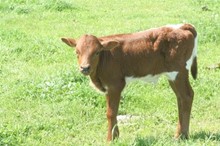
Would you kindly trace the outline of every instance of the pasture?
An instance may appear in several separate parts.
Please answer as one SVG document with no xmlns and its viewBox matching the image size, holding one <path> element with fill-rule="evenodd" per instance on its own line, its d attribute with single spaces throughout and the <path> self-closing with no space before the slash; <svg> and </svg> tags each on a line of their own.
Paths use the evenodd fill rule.
<svg viewBox="0 0 220 146">
<path fill-rule="evenodd" d="M 195 93 L 190 125 L 190 140 L 174 140 L 173 136 L 177 125 L 177 107 L 176 98 L 165 77 L 160 78 L 158 84 L 154 85 L 137 82 L 128 85 L 124 91 L 119 110 L 119 115 L 132 115 L 138 118 L 119 122 L 120 138 L 111 144 L 115 146 L 128 145 L 136 146 L 153 145 L 220 145 L 220 38 L 220 0 L 199 0 L 195 1 L 187 0 L 183 1 L 167 0 L 141 0 L 137 1 L 131 0 L 105 0 L 101 1 L 81 0 L 68 1 L 64 0 L 59 1 L 55 0 L 0 0 L 0 145 L 6 146 L 29 145 L 43 146 L 50 145 L 62 146 L 77 145 L 106 145 L 107 127 L 105 97 L 89 86 L 89 79 L 83 76 L 78 70 L 75 51 L 62 43 L 60 37 L 71 37 L 78 38 L 84 34 L 92 34 L 98 36 L 120 33 L 127 33 L 139 31 L 168 24 L 191 23 L 195 26 L 198 32 L 198 79 L 194 81 L 190 75 L 191 84 Z"/>
</svg>

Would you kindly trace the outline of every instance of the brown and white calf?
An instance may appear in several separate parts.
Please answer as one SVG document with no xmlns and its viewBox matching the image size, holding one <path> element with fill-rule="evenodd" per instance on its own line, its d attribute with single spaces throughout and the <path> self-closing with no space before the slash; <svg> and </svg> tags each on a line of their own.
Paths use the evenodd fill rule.
<svg viewBox="0 0 220 146">
<path fill-rule="evenodd" d="M 80 71 L 85 75 L 88 75 L 95 87 L 106 94 L 107 104 L 108 134 L 107 140 L 111 140 L 119 136 L 119 132 L 117 124 L 117 115 L 121 93 L 128 81 L 132 79 L 139 79 L 152 82 L 156 82 L 161 75 L 166 75 L 170 85 L 177 97 L 178 105 L 178 115 L 179 117 L 177 129 L 175 136 L 177 138 L 179 137 L 188 138 L 190 116 L 194 93 L 190 84 L 188 74 L 190 70 L 194 79 L 196 79 L 197 73 L 197 52 L 196 48 L 197 44 L 197 33 L 194 27 L 189 24 L 180 24 L 178 25 L 169 25 L 135 33 L 113 35 L 102 37 L 98 37 L 91 35 L 83 35 L 80 39 L 76 40 L 71 38 L 62 38 L 63 42 L 72 47 L 76 47 L 76 52 Z"/>
</svg>

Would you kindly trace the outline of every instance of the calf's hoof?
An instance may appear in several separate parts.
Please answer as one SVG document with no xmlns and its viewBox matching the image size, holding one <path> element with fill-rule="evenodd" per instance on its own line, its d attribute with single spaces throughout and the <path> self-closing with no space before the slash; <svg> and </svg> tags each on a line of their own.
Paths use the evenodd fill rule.
<svg viewBox="0 0 220 146">
<path fill-rule="evenodd" d="M 176 139 L 180 139 L 185 140 L 189 138 L 188 134 L 182 134 L 176 133 L 174 137 Z"/>
</svg>

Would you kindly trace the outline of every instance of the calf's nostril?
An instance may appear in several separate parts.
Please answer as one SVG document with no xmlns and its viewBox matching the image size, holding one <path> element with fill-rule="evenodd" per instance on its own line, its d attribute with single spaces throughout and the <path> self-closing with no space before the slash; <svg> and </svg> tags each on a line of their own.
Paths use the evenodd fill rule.
<svg viewBox="0 0 220 146">
<path fill-rule="evenodd" d="M 81 70 L 85 72 L 89 71 L 90 67 L 91 66 L 85 66 L 87 67 L 82 66 L 79 68 L 83 69 Z"/>
</svg>

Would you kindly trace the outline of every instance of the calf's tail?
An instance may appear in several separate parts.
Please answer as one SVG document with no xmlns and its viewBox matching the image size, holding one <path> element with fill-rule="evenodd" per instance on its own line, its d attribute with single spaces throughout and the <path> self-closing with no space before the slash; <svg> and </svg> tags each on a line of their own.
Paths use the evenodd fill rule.
<svg viewBox="0 0 220 146">
<path fill-rule="evenodd" d="M 196 80 L 198 71 L 197 66 L 197 57 L 195 56 L 193 60 L 191 68 L 191 73 L 194 80 L 195 78 Z"/>
<path fill-rule="evenodd" d="M 194 47 L 193 52 L 194 56 L 193 61 L 191 67 L 191 72 L 193 79 L 196 79 L 197 77 L 198 72 L 197 63 L 197 46 L 198 38 L 197 37 L 199 36 L 195 35 L 195 34 L 194 32 L 195 37 L 194 35 L 195 39 L 194 37 Z"/>
</svg>

